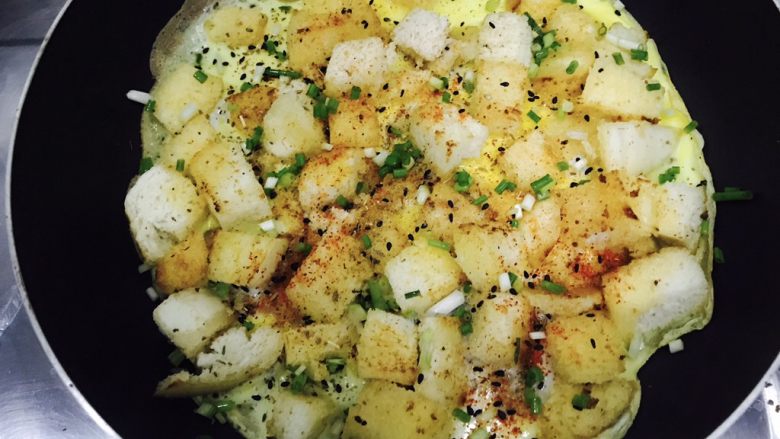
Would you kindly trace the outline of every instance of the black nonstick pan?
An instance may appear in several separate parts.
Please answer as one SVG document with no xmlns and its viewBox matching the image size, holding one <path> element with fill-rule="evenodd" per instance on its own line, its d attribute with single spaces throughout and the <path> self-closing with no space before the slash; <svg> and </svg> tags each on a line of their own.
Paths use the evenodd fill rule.
<svg viewBox="0 0 780 439">
<path fill-rule="evenodd" d="M 153 399 L 154 386 L 170 369 L 166 356 L 172 349 L 150 318 L 154 305 L 144 293 L 152 279 L 136 270 L 139 263 L 122 208 L 128 182 L 136 172 L 141 152 L 139 129 L 141 107 L 124 99 L 126 90 L 151 88 L 148 58 L 154 37 L 181 5 L 179 1 L 142 0 L 128 1 L 75 0 L 68 8 L 44 51 L 24 104 L 13 153 L 11 192 L 13 232 L 23 281 L 34 312 L 51 347 L 73 382 L 99 414 L 123 437 L 193 438 L 201 434 L 231 438 L 235 433 L 194 414 L 192 401 Z M 780 13 L 771 0 L 719 2 L 660 0 L 653 1 L 625 0 L 628 8 L 656 40 L 673 79 L 706 138 L 705 154 L 717 187 L 740 186 L 756 192 L 754 201 L 718 205 L 716 245 L 723 249 L 727 263 L 715 267 L 715 313 L 709 327 L 685 337 L 685 351 L 672 355 L 664 348 L 641 370 L 642 406 L 628 438 L 702 438 L 714 431 L 752 391 L 780 351 L 780 294 L 777 289 L 780 211 L 777 178 L 780 167 L 780 72 Z"/>
</svg>

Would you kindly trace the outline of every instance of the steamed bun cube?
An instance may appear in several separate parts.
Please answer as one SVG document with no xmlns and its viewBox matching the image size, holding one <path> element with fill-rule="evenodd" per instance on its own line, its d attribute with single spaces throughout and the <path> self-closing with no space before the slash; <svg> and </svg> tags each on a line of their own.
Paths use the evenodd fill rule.
<svg viewBox="0 0 780 439">
<path fill-rule="evenodd" d="M 290 300 L 302 314 L 320 322 L 335 322 L 345 313 L 347 307 L 355 298 L 355 292 L 360 291 L 364 283 L 371 275 L 370 264 L 359 254 L 363 244 L 354 237 L 342 230 L 328 230 L 312 251 L 304 260 L 287 287 L 286 293 Z"/>
<path fill-rule="evenodd" d="M 378 91 L 384 83 L 384 77 L 388 67 L 388 52 L 381 38 L 373 37 L 367 39 L 346 41 L 335 46 L 329 62 L 325 78 L 326 91 L 331 95 L 337 95 L 350 92 L 353 86 L 360 87 L 365 93 Z"/>
<path fill-rule="evenodd" d="M 530 190 L 533 182 L 548 174 L 555 175 L 556 170 L 554 160 L 552 156 L 545 145 L 545 138 L 539 131 L 534 131 L 524 139 L 520 139 L 511 146 L 501 158 L 500 164 L 504 170 L 518 185 L 521 189 Z"/>
<path fill-rule="evenodd" d="M 423 318 L 419 328 L 420 355 L 419 362 L 419 371 L 423 378 L 422 382 L 415 386 L 416 391 L 430 399 L 451 406 L 457 406 L 467 389 L 467 372 L 464 360 L 465 348 L 463 337 L 460 332 L 460 320 L 454 317 L 435 316 Z"/>
<path fill-rule="evenodd" d="M 244 133 L 248 138 L 252 136 L 256 127 L 261 127 L 265 116 L 278 95 L 278 88 L 265 84 L 258 84 L 246 91 L 234 94 L 226 98 L 227 106 L 231 109 L 230 114 L 232 125 Z"/>
<path fill-rule="evenodd" d="M 506 368 L 513 366 L 516 347 L 516 341 L 524 339 L 527 332 L 527 323 L 530 319 L 531 309 L 521 297 L 512 295 L 508 293 L 502 293 L 491 299 L 486 299 L 473 316 L 473 333 L 468 336 L 468 354 L 476 363 L 498 368 Z"/>
<path fill-rule="evenodd" d="M 446 17 L 423 9 L 416 8 L 409 13 L 396 27 L 393 34 L 393 41 L 401 48 L 426 61 L 432 61 L 441 56 L 447 45 L 449 23 Z"/>
<path fill-rule="evenodd" d="M 585 288 L 572 291 L 562 295 L 554 294 L 540 289 L 528 290 L 524 290 L 523 293 L 527 298 L 530 305 L 546 314 L 550 314 L 554 317 L 564 317 L 575 316 L 595 309 L 603 304 L 603 299 L 600 290 L 593 288 Z"/>
<path fill-rule="evenodd" d="M 606 429 L 618 423 L 620 418 L 638 407 L 640 392 L 639 382 L 618 379 L 610 382 L 590 386 L 590 396 L 598 401 L 594 407 L 588 409 L 578 410 L 573 407 L 572 400 L 576 395 L 584 393 L 584 386 L 557 381 L 549 399 L 545 402 L 543 414 L 544 437 L 562 438 L 567 437 L 597 437 Z"/>
<path fill-rule="evenodd" d="M 167 294 L 187 288 L 202 286 L 207 281 L 208 263 L 208 248 L 203 234 L 196 230 L 192 235 L 172 248 L 170 253 L 158 261 L 155 267 L 155 282 L 158 289 Z"/>
<path fill-rule="evenodd" d="M 479 35 L 479 42 L 480 48 L 479 59 L 486 61 L 492 61 L 521 64 L 526 67 L 530 66 L 532 54 L 531 47 L 534 36 L 533 32 L 525 16 L 509 12 L 495 12 L 486 17 Z"/>
<path fill-rule="evenodd" d="M 458 286 L 460 282 L 460 267 L 447 251 L 424 244 L 422 245 L 414 245 L 406 248 L 386 263 L 385 274 L 393 290 L 395 300 L 403 311 L 412 311 L 420 315 L 441 299 L 453 292 Z M 411 298 L 405 298 L 406 293 L 419 291 L 419 295 Z"/>
<path fill-rule="evenodd" d="M 306 101 L 307 97 L 292 92 L 282 94 L 275 100 L 266 113 L 263 120 L 263 147 L 273 155 L 280 158 L 291 158 L 297 153 L 309 154 L 320 151 L 325 140 L 322 122 L 315 118 L 311 109 Z"/>
<path fill-rule="evenodd" d="M 520 222 L 520 229 L 523 234 L 523 239 L 525 243 L 525 252 L 529 266 L 534 267 L 538 267 L 549 251 L 558 240 L 562 230 L 561 223 L 561 210 L 559 204 L 556 200 L 551 198 L 541 203 L 536 203 L 531 212 L 526 212 Z"/>
<path fill-rule="evenodd" d="M 150 170 L 139 176 L 127 194 L 124 203 L 125 212 L 129 220 L 132 234 L 145 261 L 154 262 L 166 255 L 175 244 L 187 237 L 195 226 L 204 218 L 206 213 L 205 206 L 192 183 L 180 173 L 155 164 Z"/>
<path fill-rule="evenodd" d="M 484 61 L 480 63 L 476 76 L 475 88 L 470 105 L 470 111 L 476 119 L 492 130 L 514 132 L 521 128 L 523 117 L 526 117 L 523 108 L 527 88 L 527 69 L 520 64 L 494 61 Z"/>
<path fill-rule="evenodd" d="M 320 436 L 338 414 L 339 410 L 332 402 L 323 397 L 298 395 L 283 391 L 277 393 L 275 399 L 270 420 L 270 431 L 277 439 L 315 439 Z"/>
<path fill-rule="evenodd" d="M 599 24 L 588 14 L 581 11 L 577 5 L 562 5 L 562 7 L 557 8 L 553 14 L 545 16 L 547 19 L 547 29 L 556 29 L 556 39 L 567 43 L 571 46 L 576 46 L 579 48 L 592 47 L 594 41 L 598 36 Z M 531 15 L 540 19 L 541 21 L 543 16 Z M 583 70 L 587 72 L 588 68 Z"/>
<path fill-rule="evenodd" d="M 307 163 L 298 180 L 299 201 L 305 211 L 316 210 L 336 201 L 340 195 L 351 199 L 361 175 L 365 174 L 368 170 L 362 151 L 358 149 L 338 148 L 331 151 L 320 154 Z"/>
<path fill-rule="evenodd" d="M 673 129 L 641 121 L 637 122 L 605 122 L 598 125 L 599 155 L 606 170 L 620 170 L 631 176 L 646 174 L 664 164 L 670 157 L 677 147 L 677 133 Z"/>
<path fill-rule="evenodd" d="M 377 147 L 383 144 L 382 130 L 376 112 L 373 107 L 368 105 L 365 99 L 355 100 L 342 100 L 339 106 L 337 113 L 331 116 L 329 121 L 330 141 L 333 145 L 356 148 Z"/>
<path fill-rule="evenodd" d="M 207 79 L 201 84 L 194 76 L 198 70 L 188 64 L 182 64 L 160 78 L 151 93 L 152 97 L 156 102 L 156 106 L 154 115 L 170 132 L 178 132 L 190 119 L 199 114 L 208 114 L 219 100 L 222 94 L 223 84 L 221 78 L 213 75 L 207 75 Z"/>
<path fill-rule="evenodd" d="M 258 8 L 221 7 L 217 9 L 209 15 L 203 26 L 206 31 L 209 40 L 216 43 L 224 43 L 231 47 L 235 47 L 248 46 L 253 44 L 257 44 L 263 41 L 267 19 Z"/>
<path fill-rule="evenodd" d="M 556 375 L 569 382 L 576 383 L 604 383 L 617 377 L 624 369 L 623 359 L 626 353 L 621 339 L 617 336 L 614 324 L 602 313 L 595 313 L 566 317 L 558 317 L 546 326 L 547 348 Z"/>
<path fill-rule="evenodd" d="M 660 117 L 663 104 L 663 93 L 659 91 L 649 91 L 646 86 L 653 74 L 653 68 L 647 64 L 628 59 L 628 55 L 624 55 L 625 61 L 624 65 L 618 65 L 611 56 L 602 56 L 594 62 L 588 75 L 582 95 L 582 102 L 587 104 L 624 117 L 628 116 L 641 117 L 652 119 Z"/>
<path fill-rule="evenodd" d="M 439 175 L 446 175 L 453 171 L 465 158 L 478 158 L 489 135 L 488 128 L 483 125 L 465 113 L 459 113 L 457 107 L 450 105 L 430 105 L 420 108 L 413 114 L 410 127 L 410 134 L 413 141 L 422 151 L 425 158 Z"/>
<path fill-rule="evenodd" d="M 171 137 L 163 144 L 160 156 L 160 163 L 175 170 L 180 159 L 184 164 L 184 172 L 186 173 L 189 165 L 197 152 L 214 142 L 217 137 L 217 133 L 204 115 L 196 116 L 186 124 L 180 133 Z"/>
<path fill-rule="evenodd" d="M 345 359 L 350 356 L 354 342 L 355 334 L 351 327 L 343 322 L 329 324 L 313 324 L 302 327 L 288 329 L 284 335 L 285 342 L 286 364 L 290 366 L 306 365 L 306 371 L 316 382 L 328 377 L 328 370 L 322 362 L 329 358 L 338 358 Z"/>
<path fill-rule="evenodd" d="M 681 248 L 667 247 L 652 255 L 632 261 L 631 263 L 603 277 L 604 289 L 604 297 L 612 319 L 626 341 L 652 346 L 660 342 L 665 333 L 680 328 L 697 320 L 707 319 L 707 304 L 711 293 L 711 289 L 704 272 L 697 259 L 686 250 Z"/>
<path fill-rule="evenodd" d="M 418 346 L 417 329 L 414 322 L 398 315 L 374 309 L 368 311 L 366 320 L 357 347 L 358 372 L 361 377 L 387 380 L 406 385 L 410 385 L 414 383 L 417 377 L 417 368 Z"/>
<path fill-rule="evenodd" d="M 266 287 L 288 247 L 288 240 L 280 238 L 273 238 L 268 236 L 220 230 L 213 236 L 211 251 L 209 255 L 208 272 L 210 280 L 241 286 L 262 289 Z"/>
<path fill-rule="evenodd" d="M 430 400 L 419 393 L 399 387 L 386 381 L 370 381 L 360 392 L 357 403 L 348 412 L 342 438 L 347 439 L 448 439 L 452 425 L 452 416 L 449 409 L 441 404 Z"/>
<path fill-rule="evenodd" d="M 364 0 L 338 0 L 325 2 L 307 2 L 302 9 L 293 12 L 287 31 L 287 39 L 290 69 L 302 72 L 308 78 L 322 78 L 320 68 L 327 64 L 335 46 L 343 41 L 363 39 L 384 34 L 380 21 L 372 7 Z"/>
<path fill-rule="evenodd" d="M 506 231 L 498 229 L 489 229 L 479 225 L 472 224 L 462 226 L 455 231 L 453 236 L 454 246 L 457 256 L 456 261 L 472 283 L 479 291 L 488 291 L 499 284 L 498 278 L 502 273 L 509 272 L 521 274 L 528 269 L 524 255 L 524 241 L 522 231 L 518 230 Z"/>
<path fill-rule="evenodd" d="M 256 178 L 251 166 L 244 158 L 241 152 L 228 145 L 218 143 L 207 146 L 197 153 L 193 158 L 189 166 L 189 172 L 197 184 L 200 193 L 206 197 L 211 212 L 218 220 L 222 228 L 229 229 L 243 222 L 252 222 L 257 223 L 271 215 L 271 209 L 262 187 Z"/>
<path fill-rule="evenodd" d="M 639 220 L 652 230 L 654 235 L 693 250 L 699 241 L 701 233 L 702 214 L 706 211 L 705 204 L 705 196 L 702 188 L 694 187 L 684 183 L 671 182 L 660 185 L 644 182 L 639 188 L 637 196 L 630 199 L 630 206 Z"/>
<path fill-rule="evenodd" d="M 153 313 L 153 317 L 161 332 L 165 335 L 189 358 L 194 358 L 206 346 L 215 335 L 230 326 L 233 322 L 232 311 L 227 305 L 207 290 L 201 289 L 187 289 L 171 295 L 156 307 Z"/>
</svg>

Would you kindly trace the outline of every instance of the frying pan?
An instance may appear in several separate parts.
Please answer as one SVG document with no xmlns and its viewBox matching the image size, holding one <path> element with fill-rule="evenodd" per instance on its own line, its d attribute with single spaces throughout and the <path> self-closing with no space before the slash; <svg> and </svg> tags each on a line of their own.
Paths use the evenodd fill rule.
<svg viewBox="0 0 780 439">
<path fill-rule="evenodd" d="M 218 437 L 235 437 L 231 430 L 193 414 L 191 401 L 152 398 L 153 387 L 170 369 L 166 356 L 172 349 L 150 318 L 155 305 L 144 294 L 152 279 L 137 272 L 138 260 L 123 211 L 123 200 L 129 180 L 136 173 L 141 151 L 138 126 L 142 108 L 124 100 L 128 89 L 150 89 L 152 82 L 147 60 L 154 37 L 181 4 L 177 1 L 141 0 L 127 1 L 75 0 L 57 26 L 34 75 L 22 112 L 12 158 L 11 197 L 13 231 L 23 282 L 33 310 L 54 353 L 77 388 L 104 419 L 123 437 L 191 438 L 203 433 Z M 694 438 L 709 435 L 737 408 L 765 373 L 780 349 L 777 325 L 780 296 L 776 290 L 780 213 L 780 199 L 774 193 L 780 156 L 778 60 L 780 53 L 780 14 L 770 0 L 742 2 L 651 1 L 624 0 L 630 10 L 656 40 L 674 80 L 707 141 L 705 153 L 718 187 L 739 186 L 755 190 L 756 198 L 751 202 L 719 205 L 715 243 L 723 249 L 728 263 L 715 267 L 715 315 L 707 329 L 685 336 L 686 351 L 672 356 L 662 348 L 639 373 L 643 387 L 642 406 L 628 437 Z"/>
</svg>

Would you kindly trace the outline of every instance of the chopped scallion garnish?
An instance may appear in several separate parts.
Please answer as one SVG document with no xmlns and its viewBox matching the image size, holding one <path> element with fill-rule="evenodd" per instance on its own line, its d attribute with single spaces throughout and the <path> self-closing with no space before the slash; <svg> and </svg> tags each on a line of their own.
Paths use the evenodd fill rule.
<svg viewBox="0 0 780 439">
<path fill-rule="evenodd" d="M 143 157 L 139 163 L 139 167 L 138 174 L 141 175 L 143 174 L 152 168 L 154 164 L 152 158 L 148 157 Z"/>
<path fill-rule="evenodd" d="M 707 236 L 709 233 L 710 223 L 708 219 L 706 219 L 702 221 L 700 228 L 700 232 L 701 236 Z"/>
<path fill-rule="evenodd" d="M 321 90 L 317 85 L 313 84 L 309 84 L 307 88 L 307 90 L 306 95 L 311 98 L 314 99 L 319 99 L 321 95 Z"/>
<path fill-rule="evenodd" d="M 367 187 L 365 182 L 360 181 L 360 182 L 357 183 L 355 191 L 355 194 L 358 195 L 362 193 L 366 192 Z"/>
<path fill-rule="evenodd" d="M 442 241 L 433 239 L 429 239 L 428 242 L 429 246 L 435 247 L 443 250 L 448 251 L 450 250 L 450 245 Z"/>
<path fill-rule="evenodd" d="M 479 206 L 480 206 L 488 200 L 488 196 L 486 195 L 481 195 L 481 196 L 472 201 L 472 204 Z"/>
<path fill-rule="evenodd" d="M 447 92 L 444 92 L 442 95 L 442 102 L 447 103 L 451 103 L 452 96 L 451 93 Z"/>
<path fill-rule="evenodd" d="M 293 393 L 302 393 L 306 384 L 308 381 L 308 376 L 305 372 L 301 372 L 293 377 L 291 383 L 290 388 Z"/>
<path fill-rule="evenodd" d="M 284 77 L 282 76 L 288 77 L 292 79 L 298 79 L 302 77 L 302 74 L 299 72 L 287 70 L 270 69 L 266 69 L 263 74 L 264 77 L 275 78 Z"/>
<path fill-rule="evenodd" d="M 209 281 L 209 287 L 212 292 L 218 297 L 223 300 L 225 300 L 228 298 L 230 290 L 230 285 L 226 283 L 222 282 L 215 282 Z"/>
<path fill-rule="evenodd" d="M 618 52 L 616 52 L 612 54 L 614 60 L 617 65 L 621 65 L 625 64 L 625 62 L 622 53 Z"/>
<path fill-rule="evenodd" d="M 475 83 L 472 81 L 467 80 L 463 82 L 463 90 L 470 94 L 474 92 L 475 88 Z"/>
<path fill-rule="evenodd" d="M 546 290 L 552 293 L 557 294 L 562 294 L 566 292 L 566 288 L 563 286 L 552 282 L 547 280 L 543 280 L 541 283 L 541 287 Z"/>
<path fill-rule="evenodd" d="M 473 182 L 473 179 L 469 173 L 465 171 L 461 170 L 455 174 L 455 185 L 454 187 L 457 192 L 466 192 Z"/>
<path fill-rule="evenodd" d="M 719 264 L 722 264 L 726 262 L 724 253 L 722 249 L 718 247 L 714 247 L 713 250 L 713 257 L 715 262 Z"/>
<path fill-rule="evenodd" d="M 252 137 L 246 140 L 244 146 L 247 152 L 252 152 L 258 149 L 260 145 L 262 139 L 263 133 L 263 127 L 256 127 L 253 132 Z"/>
<path fill-rule="evenodd" d="M 156 109 L 156 101 L 151 99 L 147 102 L 147 103 L 144 109 L 145 111 L 150 113 L 154 113 Z"/>
<path fill-rule="evenodd" d="M 304 242 L 298 242 L 294 248 L 295 252 L 301 253 L 305 255 L 309 254 L 313 248 L 311 244 Z"/>
<path fill-rule="evenodd" d="M 459 329 L 462 335 L 468 335 L 472 333 L 473 333 L 473 326 L 471 322 L 465 322 L 460 325 Z"/>
<path fill-rule="evenodd" d="M 585 409 L 589 409 L 593 407 L 593 402 L 598 400 L 594 400 L 590 395 L 585 393 L 581 393 L 574 396 L 571 401 L 572 407 L 579 411 Z"/>
<path fill-rule="evenodd" d="M 417 290 L 403 294 L 406 299 L 410 299 L 416 297 L 421 296 L 421 294 L 420 290 Z"/>
<path fill-rule="evenodd" d="M 393 176 L 396 178 L 403 178 L 407 176 L 409 172 L 408 169 L 401 168 L 393 170 Z"/>
<path fill-rule="evenodd" d="M 648 59 L 648 53 L 646 50 L 640 49 L 631 49 L 630 54 L 631 52 L 631 57 L 633 60 L 642 61 L 647 61 Z"/>
<path fill-rule="evenodd" d="M 369 236 L 365 235 L 364 234 L 361 238 L 361 240 L 363 244 L 364 249 L 370 249 L 372 245 L 372 242 Z"/>
<path fill-rule="evenodd" d="M 696 130 L 698 126 L 698 122 L 694 120 L 692 120 L 689 124 L 684 127 L 684 131 L 686 134 L 690 133 L 695 130 Z"/>
<path fill-rule="evenodd" d="M 566 69 L 566 73 L 570 75 L 574 73 L 577 69 L 579 65 L 579 62 L 576 60 L 572 60 Z"/>
<path fill-rule="evenodd" d="M 240 87 L 240 92 L 245 92 L 253 88 L 254 87 L 253 84 L 252 84 L 248 82 L 244 82 Z"/>
<path fill-rule="evenodd" d="M 663 184 L 674 181 L 680 172 L 680 166 L 672 166 L 661 174 L 660 174 L 658 178 L 659 184 Z"/>
<path fill-rule="evenodd" d="M 713 200 L 717 202 L 728 201 L 741 201 L 750 200 L 753 198 L 753 194 L 751 191 L 735 189 L 733 190 L 728 190 L 721 192 L 717 192 L 713 194 Z"/>
<path fill-rule="evenodd" d="M 242 323 L 242 324 L 246 330 L 246 331 L 250 331 L 255 328 L 255 324 L 252 321 L 248 320 L 244 320 Z"/>
<path fill-rule="evenodd" d="M 454 417 L 458 420 L 463 423 L 467 423 L 471 420 L 471 416 L 460 408 L 455 408 L 452 413 Z"/>
<path fill-rule="evenodd" d="M 542 118 L 532 110 L 528 112 L 527 115 L 533 122 L 538 124 Z"/>
<path fill-rule="evenodd" d="M 175 166 L 176 171 L 181 172 L 183 172 L 185 168 L 185 160 L 183 159 L 178 159 Z"/>
<path fill-rule="evenodd" d="M 495 191 L 496 193 L 501 194 L 506 191 L 509 190 L 509 191 L 513 191 L 517 189 L 517 185 L 514 183 L 505 179 L 504 179 L 496 186 Z"/>
<path fill-rule="evenodd" d="M 531 183 L 531 187 L 535 194 L 538 200 L 544 200 L 549 198 L 549 190 L 554 186 L 555 182 L 549 174 L 548 174 L 543 177 Z"/>
<path fill-rule="evenodd" d="M 646 89 L 649 91 L 657 91 L 662 89 L 662 87 L 660 83 L 649 83 L 646 85 Z"/>
<path fill-rule="evenodd" d="M 357 86 L 353 86 L 351 89 L 350 94 L 350 99 L 352 100 L 356 100 L 360 98 L 361 94 L 361 88 Z"/>
<path fill-rule="evenodd" d="M 353 203 L 345 197 L 343 195 L 339 195 L 336 199 L 336 204 L 338 204 L 341 208 L 345 209 L 349 209 L 353 207 Z"/>
<path fill-rule="evenodd" d="M 570 166 L 567 162 L 563 161 L 556 163 L 556 166 L 559 171 L 565 171 L 569 169 L 570 167 Z"/>
<path fill-rule="evenodd" d="M 201 70 L 196 70 L 196 71 L 193 75 L 193 76 L 197 81 L 201 83 L 205 83 L 208 79 L 208 75 L 204 72 Z"/>
</svg>

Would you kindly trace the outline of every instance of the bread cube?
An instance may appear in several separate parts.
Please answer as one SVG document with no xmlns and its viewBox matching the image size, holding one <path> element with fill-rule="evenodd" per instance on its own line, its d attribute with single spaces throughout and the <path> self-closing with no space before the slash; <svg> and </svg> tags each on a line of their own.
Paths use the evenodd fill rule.
<svg viewBox="0 0 780 439">
<path fill-rule="evenodd" d="M 616 324 L 626 342 L 635 340 L 634 345 L 652 347 L 657 345 L 667 332 L 698 323 L 700 328 L 708 318 L 710 310 L 708 305 L 711 298 L 711 287 L 699 262 L 686 249 L 667 247 L 652 255 L 632 261 L 631 263 L 603 277 L 604 289 L 604 297 L 612 319 Z"/>
<path fill-rule="evenodd" d="M 203 234 L 196 230 L 192 235 L 172 248 L 171 252 L 157 262 L 155 269 L 155 282 L 158 289 L 167 294 L 188 288 L 203 286 L 207 282 L 208 262 L 208 249 Z"/>
<path fill-rule="evenodd" d="M 465 347 L 464 339 L 460 332 L 460 320 L 454 317 L 434 316 L 436 317 L 423 317 L 419 329 L 420 356 L 418 365 L 422 380 L 415 387 L 417 392 L 434 401 L 454 407 L 460 405 L 461 399 L 467 390 L 468 384 L 466 365 L 464 361 Z"/>
<path fill-rule="evenodd" d="M 423 9 L 416 8 L 409 12 L 406 16 L 396 27 L 393 34 L 393 41 L 402 49 L 426 61 L 432 61 L 441 56 L 447 44 L 449 29 L 449 23 L 446 17 Z"/>
<path fill-rule="evenodd" d="M 593 312 L 586 315 L 581 315 L 566 317 L 558 317 L 546 326 L 547 344 L 547 351 L 551 358 L 556 375 L 571 383 L 603 383 L 616 378 L 624 369 L 623 359 L 626 354 L 623 342 L 616 333 L 615 326 L 606 315 L 600 312 Z"/>
<path fill-rule="evenodd" d="M 216 43 L 223 43 L 233 48 L 252 45 L 258 45 L 263 41 L 267 19 L 258 8 L 245 8 L 224 6 L 213 11 L 206 20 L 203 25 L 209 40 Z"/>
<path fill-rule="evenodd" d="M 468 336 L 468 354 L 478 364 L 499 368 L 513 367 L 517 340 L 523 340 L 527 333 L 527 324 L 530 320 L 531 309 L 522 297 L 503 293 L 492 299 L 486 299 L 473 316 L 473 333 Z"/>
<path fill-rule="evenodd" d="M 519 64 L 493 61 L 484 61 L 479 64 L 476 76 L 475 88 L 470 105 L 470 111 L 478 121 L 494 131 L 504 131 L 510 133 L 515 133 L 521 128 L 523 119 L 527 117 L 523 107 L 528 88 L 527 71 L 525 67 Z"/>
<path fill-rule="evenodd" d="M 641 174 L 647 174 L 665 164 L 677 147 L 678 135 L 674 129 L 669 128 L 643 121 L 636 122 L 603 122 L 598 126 L 599 156 L 606 170 L 620 170 L 631 176 L 637 176 Z"/>
<path fill-rule="evenodd" d="M 395 299 L 403 312 L 411 311 L 420 315 L 437 302 L 451 293 L 457 288 L 460 283 L 461 269 L 447 251 L 433 247 L 427 244 L 422 244 L 408 247 L 387 262 L 385 268 L 385 274 L 391 285 Z M 406 293 L 419 291 L 419 295 L 409 298 L 405 298 Z"/>
<path fill-rule="evenodd" d="M 125 197 L 124 208 L 130 224 L 130 228 L 136 243 L 145 261 L 149 263 L 155 262 L 170 252 L 174 245 L 188 236 L 194 228 L 206 215 L 205 205 L 191 182 L 180 173 L 156 164 L 149 170 L 137 178 Z"/>
<path fill-rule="evenodd" d="M 230 110 L 230 116 L 232 124 L 249 138 L 254 134 L 254 128 L 263 126 L 264 119 L 265 115 L 268 111 L 278 95 L 278 88 L 265 84 L 258 84 L 243 92 L 237 93 L 227 97 L 226 101 Z"/>
<path fill-rule="evenodd" d="M 219 143 L 208 146 L 197 153 L 193 158 L 189 166 L 189 172 L 197 184 L 200 193 L 206 197 L 211 212 L 217 219 L 223 229 L 229 229 L 242 223 L 257 223 L 271 216 L 271 209 L 262 187 L 256 178 L 251 166 L 244 158 L 241 152 L 228 145 Z"/>
<path fill-rule="evenodd" d="M 628 200 L 632 210 L 640 221 L 653 231 L 653 234 L 675 244 L 684 246 L 693 251 L 700 240 L 701 232 L 702 214 L 706 211 L 704 190 L 684 183 L 671 182 L 660 185 L 648 182 L 641 182 L 638 189 L 638 195 Z"/>
<path fill-rule="evenodd" d="M 209 257 L 208 270 L 209 280 L 253 288 L 264 289 L 267 285 L 286 251 L 288 246 L 288 240 L 280 238 L 273 238 L 269 236 L 220 230 L 214 235 Z"/>
<path fill-rule="evenodd" d="M 310 160 L 304 168 L 298 180 L 299 201 L 305 211 L 313 211 L 335 202 L 340 195 L 350 199 L 354 196 L 356 186 L 360 179 L 368 170 L 362 151 L 357 149 L 343 148 L 336 148 L 331 151 L 323 153 Z"/>
<path fill-rule="evenodd" d="M 520 229 L 523 234 L 523 240 L 525 244 L 525 253 L 528 265 L 531 267 L 538 267 L 553 245 L 557 242 L 562 231 L 561 222 L 561 210 L 557 201 L 551 198 L 535 204 L 531 212 L 526 212 L 520 222 Z"/>
<path fill-rule="evenodd" d="M 349 409 L 342 437 L 344 439 L 448 439 L 452 426 L 453 418 L 448 408 L 424 397 L 418 392 L 407 390 L 385 381 L 371 381 L 362 389 L 356 405 Z"/>
<path fill-rule="evenodd" d="M 331 116 L 329 121 L 330 143 L 336 146 L 353 147 L 351 148 L 379 147 L 383 145 L 382 127 L 380 125 L 376 112 L 372 106 L 368 105 L 365 99 L 355 100 L 341 100 L 337 113 Z"/>
<path fill-rule="evenodd" d="M 275 100 L 266 113 L 263 119 L 264 134 L 263 139 L 264 148 L 273 155 L 280 158 L 291 158 L 297 153 L 309 154 L 321 151 L 325 139 L 322 122 L 315 118 L 307 100 L 310 98 L 291 92 L 282 94 Z"/>
<path fill-rule="evenodd" d="M 526 191 L 531 191 L 531 183 L 539 179 L 548 174 L 554 175 L 557 171 L 553 157 L 549 152 L 545 144 L 545 137 L 538 131 L 533 131 L 524 139 L 520 139 L 512 145 L 500 159 L 500 164 L 502 168 L 520 188 Z"/>
<path fill-rule="evenodd" d="M 647 85 L 653 74 L 653 68 L 647 64 L 631 60 L 628 55 L 624 54 L 625 63 L 619 66 L 611 56 L 602 56 L 594 62 L 588 75 L 582 95 L 583 103 L 597 107 L 607 112 L 622 116 L 644 117 L 650 119 L 660 118 L 662 109 L 664 92 L 647 90 Z"/>
<path fill-rule="evenodd" d="M 508 231 L 497 229 L 491 229 L 475 224 L 460 226 L 454 233 L 454 246 L 457 256 L 456 260 L 458 264 L 476 288 L 481 291 L 490 291 L 492 286 L 499 286 L 498 278 L 502 273 L 509 272 L 520 274 L 529 269 L 526 262 L 523 232 L 519 230 Z"/>
<path fill-rule="evenodd" d="M 425 158 L 440 176 L 445 176 L 454 170 L 465 158 L 478 158 L 489 135 L 488 128 L 483 125 L 465 113 L 459 113 L 457 107 L 450 105 L 427 105 L 420 108 L 413 113 L 410 126 L 410 135 L 415 145 L 421 149 Z"/>
<path fill-rule="evenodd" d="M 532 57 L 531 48 L 532 42 L 535 36 L 527 21 L 527 17 L 510 12 L 496 12 L 487 16 L 484 21 L 479 36 L 479 42 L 480 48 L 479 59 L 486 61 L 492 61 L 521 64 L 526 67 L 530 66 Z"/>
<path fill-rule="evenodd" d="M 345 41 L 336 45 L 330 58 L 325 76 L 325 82 L 326 90 L 329 95 L 338 95 L 349 93 L 354 85 L 367 92 L 376 92 L 384 83 L 384 77 L 388 67 L 388 52 L 381 38 L 371 37 L 366 39 Z"/>
<path fill-rule="evenodd" d="M 184 164 L 184 173 L 186 174 L 193 157 L 196 153 L 216 140 L 217 136 L 216 132 L 205 115 L 200 115 L 196 116 L 185 125 L 180 133 L 168 138 L 162 146 L 159 163 L 172 169 L 176 169 L 179 160 L 182 160 Z"/>
<path fill-rule="evenodd" d="M 289 392 L 277 392 L 269 426 L 273 436 L 279 439 L 316 439 L 326 429 L 339 413 L 338 408 L 326 398 L 312 396 L 296 395 Z"/>
<path fill-rule="evenodd" d="M 156 102 L 154 116 L 171 132 L 179 132 L 188 121 L 198 114 L 209 114 L 221 97 L 223 88 L 222 78 L 212 75 L 207 75 L 207 79 L 202 83 L 194 77 L 197 70 L 190 65 L 182 64 L 160 77 L 151 92 L 152 97 Z"/>
<path fill-rule="evenodd" d="M 323 363 L 325 359 L 338 357 L 344 359 L 351 356 L 352 349 L 356 340 L 356 335 L 354 331 L 347 323 L 340 322 L 332 324 L 313 324 L 302 327 L 287 329 L 284 334 L 286 359 L 287 366 L 298 366 L 302 365 L 306 367 L 306 373 L 315 381 L 323 380 L 329 376 L 327 369 Z"/>
<path fill-rule="evenodd" d="M 153 313 L 153 317 L 161 332 L 169 338 L 188 358 L 192 359 L 207 346 L 213 337 L 233 323 L 233 312 L 227 305 L 206 289 L 187 289 L 171 295 L 156 307 Z"/>
<path fill-rule="evenodd" d="M 417 377 L 417 329 L 414 322 L 403 317 L 380 310 L 373 309 L 368 311 L 366 320 L 357 347 L 358 372 L 361 377 L 387 380 L 406 385 L 410 385 L 414 383 Z"/>
</svg>

